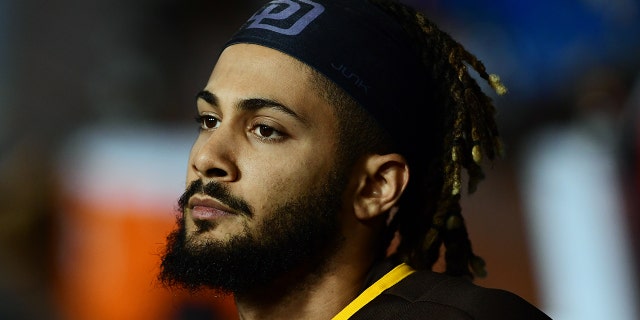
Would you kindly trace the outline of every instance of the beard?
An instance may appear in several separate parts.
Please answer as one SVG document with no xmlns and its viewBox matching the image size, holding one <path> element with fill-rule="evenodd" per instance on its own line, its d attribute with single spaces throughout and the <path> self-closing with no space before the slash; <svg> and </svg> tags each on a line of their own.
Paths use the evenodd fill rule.
<svg viewBox="0 0 640 320">
<path fill-rule="evenodd" d="M 199 192 L 215 198 L 248 217 L 254 216 L 249 205 L 245 201 L 230 194 L 224 186 L 214 182 L 205 185 L 199 180 L 192 182 L 179 200 L 179 207 L 182 213 L 178 215 L 177 228 L 167 236 L 166 250 L 161 259 L 160 281 L 167 287 L 180 287 L 192 290 L 211 288 L 227 293 L 244 294 L 267 286 L 295 270 L 305 270 L 304 274 L 311 276 L 321 274 L 343 240 L 338 217 L 342 204 L 342 195 L 346 185 L 339 175 L 333 172 L 320 187 L 281 204 L 265 215 L 265 219 L 256 225 L 256 232 L 251 232 L 246 224 L 242 233 L 235 235 L 224 241 L 218 240 L 196 240 L 186 231 L 184 214 L 189 198 Z M 211 222 L 207 226 L 199 222 L 196 233 L 203 233 L 215 227 Z"/>
</svg>

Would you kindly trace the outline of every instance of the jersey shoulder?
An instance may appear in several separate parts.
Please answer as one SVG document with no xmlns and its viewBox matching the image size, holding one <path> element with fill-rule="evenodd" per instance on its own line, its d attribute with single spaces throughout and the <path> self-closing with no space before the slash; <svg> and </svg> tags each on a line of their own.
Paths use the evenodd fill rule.
<svg viewBox="0 0 640 320">
<path fill-rule="evenodd" d="M 384 292 L 355 314 L 351 319 L 490 319 L 494 320 L 505 319 L 521 319 L 526 320 L 551 319 L 542 312 L 519 296 L 504 290 L 484 288 L 476 285 L 467 279 L 449 276 L 429 271 L 418 271 L 404 279 Z"/>
</svg>

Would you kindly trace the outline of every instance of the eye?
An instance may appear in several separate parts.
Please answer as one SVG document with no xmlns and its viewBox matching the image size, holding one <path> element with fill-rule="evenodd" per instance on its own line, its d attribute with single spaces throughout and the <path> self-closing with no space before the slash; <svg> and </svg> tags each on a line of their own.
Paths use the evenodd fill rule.
<svg viewBox="0 0 640 320">
<path fill-rule="evenodd" d="M 276 134 L 276 130 L 275 129 L 265 125 L 260 125 L 259 127 L 258 125 L 257 132 L 258 134 L 263 137 L 270 137 L 275 134 Z"/>
<path fill-rule="evenodd" d="M 272 127 L 267 125 L 261 124 L 257 124 L 252 128 L 252 132 L 256 135 L 262 140 L 273 142 L 277 141 L 282 140 L 286 137 L 284 133 L 279 131 Z"/>
<path fill-rule="evenodd" d="M 205 115 L 200 115 L 196 116 L 196 122 L 201 126 L 199 127 L 203 130 L 209 130 L 218 128 L 220 124 L 220 120 L 212 115 L 204 114 Z"/>
</svg>

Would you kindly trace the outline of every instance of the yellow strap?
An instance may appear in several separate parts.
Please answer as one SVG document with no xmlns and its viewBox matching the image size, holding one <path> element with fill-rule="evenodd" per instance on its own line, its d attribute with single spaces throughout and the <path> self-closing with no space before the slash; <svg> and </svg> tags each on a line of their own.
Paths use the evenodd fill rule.
<svg viewBox="0 0 640 320">
<path fill-rule="evenodd" d="M 344 320 L 348 319 L 359 310 L 387 289 L 394 285 L 409 275 L 415 272 L 414 269 L 404 263 L 402 263 L 386 274 L 360 294 L 359 296 L 332 318 L 332 320 Z"/>
</svg>

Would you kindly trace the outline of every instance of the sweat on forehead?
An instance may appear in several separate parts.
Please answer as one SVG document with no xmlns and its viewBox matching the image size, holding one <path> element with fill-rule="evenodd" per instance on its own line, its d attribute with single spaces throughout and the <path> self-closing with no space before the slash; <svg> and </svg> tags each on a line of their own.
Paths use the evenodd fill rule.
<svg viewBox="0 0 640 320">
<path fill-rule="evenodd" d="M 345 91 L 360 105 L 370 112 L 380 125 L 393 135 L 399 134 L 407 124 L 407 119 L 415 118 L 417 110 L 413 109 L 424 97 L 428 81 L 419 56 L 401 25 L 373 4 L 365 0 L 275 0 L 268 3 L 256 12 L 227 43 L 225 47 L 240 43 L 248 43 L 260 45 L 284 52 L 318 71 Z M 400 139 L 407 135 L 402 134 L 393 138 Z M 405 108 L 400 113 L 398 108 Z"/>
</svg>

